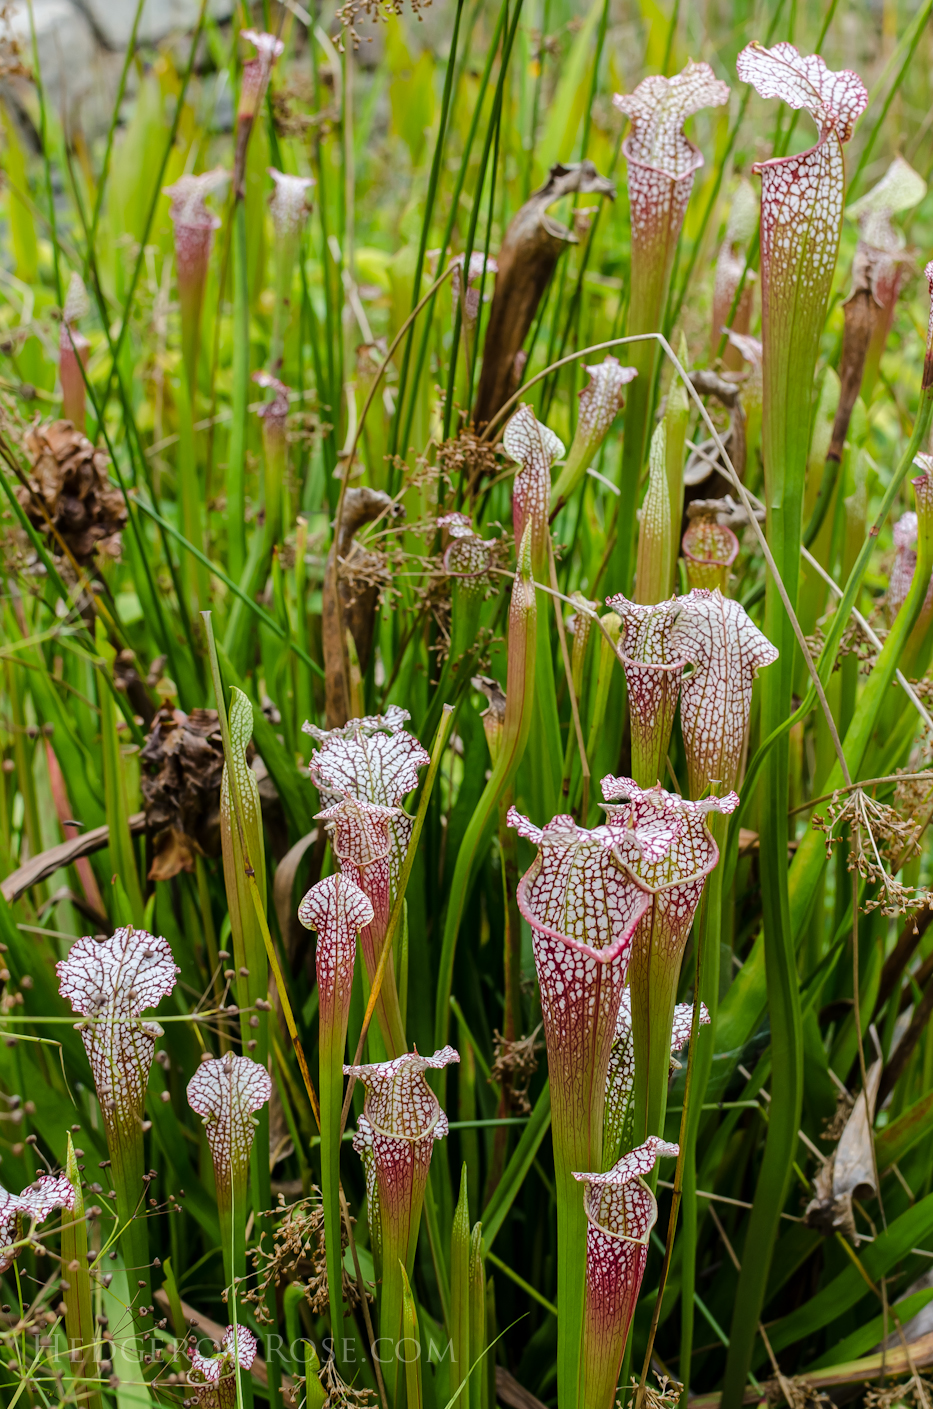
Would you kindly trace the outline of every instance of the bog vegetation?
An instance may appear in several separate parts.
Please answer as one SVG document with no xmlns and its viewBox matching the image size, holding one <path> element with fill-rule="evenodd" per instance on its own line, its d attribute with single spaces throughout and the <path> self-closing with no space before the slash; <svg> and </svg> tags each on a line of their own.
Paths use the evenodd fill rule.
<svg viewBox="0 0 933 1409">
<path fill-rule="evenodd" d="M 153 48 L 129 46 L 108 126 L 97 131 L 43 82 L 37 46 L 2 37 L 0 244 L 0 874 L 0 1399 L 9 1406 L 381 1405 L 383 1409 L 593 1409 L 829 1402 L 929 1409 L 933 1355 L 933 940 L 928 827 L 933 815 L 933 497 L 931 0 L 619 5 L 613 0 L 352 0 L 340 11 L 266 1 Z"/>
</svg>

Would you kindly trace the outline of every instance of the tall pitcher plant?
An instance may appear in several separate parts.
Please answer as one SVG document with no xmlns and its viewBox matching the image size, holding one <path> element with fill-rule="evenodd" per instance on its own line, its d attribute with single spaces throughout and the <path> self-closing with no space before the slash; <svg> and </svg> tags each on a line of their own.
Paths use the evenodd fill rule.
<svg viewBox="0 0 933 1409">
<path fill-rule="evenodd" d="M 807 110 L 820 130 L 818 144 L 801 154 L 767 161 L 754 168 L 761 176 L 761 267 L 763 374 L 762 440 L 768 541 L 791 604 L 796 603 L 803 503 L 809 439 L 809 417 L 800 410 L 810 405 L 815 367 L 840 237 L 845 181 L 843 148 L 869 98 L 861 79 L 851 71 L 831 72 L 819 55 L 803 56 L 788 42 L 768 49 L 755 42 L 740 53 L 736 72 L 765 98 L 780 98 L 793 108 Z M 786 734 L 772 748 L 764 767 L 760 811 L 760 853 L 773 1071 L 768 1133 L 746 1242 L 761 1254 L 743 1259 L 732 1324 L 723 1401 L 724 1409 L 734 1409 L 743 1396 L 778 1220 L 791 1174 L 802 1102 L 802 1032 L 794 940 L 790 923 L 787 877 L 789 747 Z M 780 727 L 790 714 L 796 644 L 775 577 L 768 576 L 764 632 L 780 651 L 780 662 L 763 678 L 761 726 L 763 738 Z"/>
<path fill-rule="evenodd" d="M 728 102 L 729 86 L 715 77 L 708 63 L 692 61 L 671 79 L 657 74 L 644 79 L 631 94 L 616 94 L 614 105 L 632 121 L 622 149 L 627 161 L 632 245 L 628 332 L 633 335 L 661 330 L 674 258 L 696 173 L 705 163 L 700 151 L 683 133 L 684 122 L 698 111 Z M 657 344 L 647 341 L 632 347 L 632 363 L 637 376 L 628 393 L 617 522 L 618 530 L 611 566 L 612 580 L 625 592 L 630 589 L 639 483 L 647 438 L 657 358 Z"/>
</svg>

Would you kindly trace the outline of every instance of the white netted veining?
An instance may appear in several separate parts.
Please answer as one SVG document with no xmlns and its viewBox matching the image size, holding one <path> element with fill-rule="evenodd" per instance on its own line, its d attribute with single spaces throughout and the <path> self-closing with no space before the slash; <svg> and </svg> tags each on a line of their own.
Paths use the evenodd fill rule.
<svg viewBox="0 0 933 1409">
<path fill-rule="evenodd" d="M 346 1009 L 349 1004 L 353 978 L 357 933 L 371 923 L 374 917 L 373 907 L 368 897 L 354 882 L 342 874 L 336 873 L 319 882 L 306 893 L 299 906 L 298 919 L 303 926 L 318 933 L 316 952 L 316 971 L 322 1011 L 334 1005 Z"/>
<path fill-rule="evenodd" d="M 365 1114 L 374 1131 L 410 1140 L 419 1140 L 433 1132 L 439 1139 L 447 1131 L 438 1132 L 437 1125 L 442 1113 L 436 1096 L 423 1077 L 428 1069 L 441 1069 L 460 1060 L 459 1055 L 452 1047 L 446 1046 L 429 1057 L 414 1053 L 406 1053 L 388 1062 L 344 1067 L 344 1075 L 354 1075 L 366 1086 Z"/>
<path fill-rule="evenodd" d="M 637 370 L 629 366 L 624 366 L 613 356 L 609 355 L 600 364 L 584 365 L 582 370 L 589 375 L 589 383 L 578 392 L 579 402 L 576 437 L 600 439 L 605 435 L 623 405 L 625 386 L 637 376 Z"/>
<path fill-rule="evenodd" d="M 202 1062 L 188 1083 L 187 1094 L 189 1105 L 202 1119 L 208 1144 L 211 1150 L 217 1181 L 222 1184 L 238 1173 L 243 1175 L 248 1167 L 256 1123 L 252 1116 L 272 1097 L 272 1081 L 265 1067 L 247 1057 L 226 1053 L 223 1057 Z"/>
<path fill-rule="evenodd" d="M 0 1187 L 0 1272 L 5 1272 L 12 1264 L 19 1251 L 11 1246 L 19 1237 L 21 1224 L 23 1233 L 30 1223 L 41 1224 L 54 1209 L 73 1210 L 75 1205 L 75 1191 L 68 1178 L 43 1174 L 17 1196 Z"/>
<path fill-rule="evenodd" d="M 671 632 L 670 647 L 674 655 L 688 659 L 695 669 L 681 682 L 681 724 L 692 794 L 699 797 L 711 783 L 724 791 L 734 787 L 741 765 L 750 713 L 753 682 L 758 670 L 777 661 L 778 651 L 752 621 L 740 603 L 724 596 L 718 589 L 695 588 L 683 600 L 684 605 Z"/>
<path fill-rule="evenodd" d="M 142 1021 L 141 1013 L 172 993 L 178 972 L 167 940 L 140 930 L 121 928 L 109 939 L 100 943 L 87 937 L 75 941 L 67 957 L 56 965 L 62 995 L 85 1020 L 77 1025 L 87 1053 L 107 1129 L 122 1124 L 137 1125 L 141 1115 L 156 1038 L 163 1034 L 159 1023 Z"/>
<path fill-rule="evenodd" d="M 503 435 L 503 447 L 511 459 L 523 466 L 515 478 L 513 492 L 513 524 L 516 545 L 521 542 L 526 526 L 531 522 L 535 535 L 535 542 L 532 551 L 536 561 L 547 523 L 551 488 L 551 465 L 565 456 L 565 447 L 555 433 L 536 420 L 532 407 L 522 404 L 509 420 Z"/>
</svg>

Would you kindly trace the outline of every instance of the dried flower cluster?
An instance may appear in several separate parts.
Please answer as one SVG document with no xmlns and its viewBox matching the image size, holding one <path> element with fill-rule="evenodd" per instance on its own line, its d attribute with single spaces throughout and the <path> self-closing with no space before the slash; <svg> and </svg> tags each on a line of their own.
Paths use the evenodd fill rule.
<svg viewBox="0 0 933 1409">
<path fill-rule="evenodd" d="M 825 834 L 827 855 L 847 836 L 849 842 L 846 859 L 847 869 L 875 889 L 866 896 L 863 908 L 868 912 L 880 908 L 882 914 L 892 916 L 902 914 L 925 902 L 926 896 L 915 886 L 906 884 L 897 879 L 897 874 L 905 863 L 918 854 L 925 824 L 909 814 L 905 816 L 890 805 L 880 802 L 859 786 L 846 791 L 835 793 L 827 806 L 825 817 L 821 814 L 813 814 L 812 826 Z"/>
</svg>

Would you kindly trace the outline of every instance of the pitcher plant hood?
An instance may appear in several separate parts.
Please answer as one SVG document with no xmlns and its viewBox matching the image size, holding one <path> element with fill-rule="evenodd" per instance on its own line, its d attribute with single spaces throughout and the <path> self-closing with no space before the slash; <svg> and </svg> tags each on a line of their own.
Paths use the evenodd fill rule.
<svg viewBox="0 0 933 1409">
<path fill-rule="evenodd" d="M 135 1136 L 139 1129 L 156 1038 L 163 1034 L 157 1022 L 143 1021 L 140 1015 L 173 992 L 179 968 L 175 964 L 167 940 L 133 928 L 119 928 L 110 939 L 100 943 L 88 937 L 76 940 L 67 957 L 56 965 L 61 994 L 84 1019 L 78 1026 L 87 1053 L 108 1133 L 128 1126 Z"/>
</svg>

